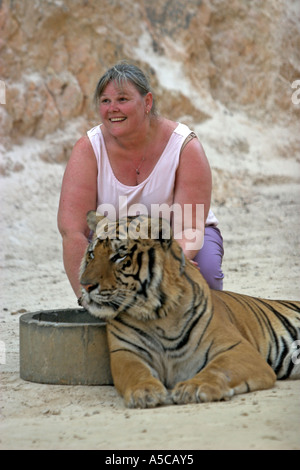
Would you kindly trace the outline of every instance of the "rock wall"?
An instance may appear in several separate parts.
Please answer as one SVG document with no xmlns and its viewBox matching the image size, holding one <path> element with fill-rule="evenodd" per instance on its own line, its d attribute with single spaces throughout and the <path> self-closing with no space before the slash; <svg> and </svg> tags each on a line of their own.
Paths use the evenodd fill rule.
<svg viewBox="0 0 300 470">
<path fill-rule="evenodd" d="M 239 112 L 265 123 L 279 123 L 292 129 L 299 114 L 299 107 L 291 104 L 291 83 L 300 77 L 300 16 L 298 0 L 267 0 L 269 2 L 238 0 L 136 0 L 2 0 L 0 6 L 0 79 L 5 83 L 6 104 L 0 106 L 0 136 L 3 149 L 10 149 L 13 145 L 25 143 L 28 137 L 41 140 L 53 135 L 52 141 L 57 143 L 53 158 L 59 161 L 66 159 L 77 136 L 97 122 L 97 115 L 92 104 L 92 95 L 98 79 L 105 69 L 121 59 L 133 60 L 149 72 L 156 94 L 160 112 L 174 119 L 200 123 L 212 117 L 221 107 L 230 113 Z"/>
</svg>

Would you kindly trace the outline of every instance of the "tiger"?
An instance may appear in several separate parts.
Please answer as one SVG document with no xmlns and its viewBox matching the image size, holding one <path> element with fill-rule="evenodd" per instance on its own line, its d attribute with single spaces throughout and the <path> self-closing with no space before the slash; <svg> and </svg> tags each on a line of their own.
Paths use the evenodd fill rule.
<svg viewBox="0 0 300 470">
<path fill-rule="evenodd" d="M 91 210 L 87 215 L 87 223 L 94 235 L 85 252 L 80 269 L 80 281 L 82 293 L 82 304 L 92 315 L 105 320 L 107 333 L 111 372 L 114 386 L 128 408 L 149 408 L 162 405 L 183 404 L 228 400 L 235 395 L 273 387 L 277 379 L 300 379 L 300 356 L 298 348 L 300 344 L 300 301 L 269 300 L 232 292 L 211 290 L 197 267 L 185 257 L 182 249 L 172 233 L 168 234 L 163 219 L 153 219 L 148 215 L 129 216 L 113 222 Z"/>
</svg>

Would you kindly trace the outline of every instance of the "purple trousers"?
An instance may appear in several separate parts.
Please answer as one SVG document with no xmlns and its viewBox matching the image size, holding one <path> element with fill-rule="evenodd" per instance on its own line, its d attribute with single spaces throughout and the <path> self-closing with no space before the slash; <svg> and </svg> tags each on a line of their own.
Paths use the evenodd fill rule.
<svg viewBox="0 0 300 470">
<path fill-rule="evenodd" d="M 203 246 L 194 259 L 198 265 L 201 273 L 208 283 L 211 289 L 222 290 L 223 288 L 223 281 L 224 275 L 221 268 L 224 253 L 223 244 L 223 239 L 220 231 L 217 227 L 211 226 L 205 227 L 204 242 Z"/>
</svg>

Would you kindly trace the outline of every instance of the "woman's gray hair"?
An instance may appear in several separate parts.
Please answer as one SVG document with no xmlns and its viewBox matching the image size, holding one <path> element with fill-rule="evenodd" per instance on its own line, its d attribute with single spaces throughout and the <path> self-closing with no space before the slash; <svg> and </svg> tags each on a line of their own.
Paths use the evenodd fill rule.
<svg viewBox="0 0 300 470">
<path fill-rule="evenodd" d="M 99 103 L 99 100 L 105 89 L 108 84 L 113 81 L 116 82 L 117 86 L 121 87 L 128 82 L 132 83 L 140 94 L 142 96 L 146 96 L 150 91 L 153 95 L 149 80 L 144 72 L 140 68 L 135 65 L 123 61 L 118 63 L 106 71 L 104 75 L 100 78 L 96 87 L 94 95 L 94 102 L 97 107 Z M 156 113 L 154 96 L 153 98 L 153 103 L 151 111 L 151 114 L 155 115 Z"/>
</svg>

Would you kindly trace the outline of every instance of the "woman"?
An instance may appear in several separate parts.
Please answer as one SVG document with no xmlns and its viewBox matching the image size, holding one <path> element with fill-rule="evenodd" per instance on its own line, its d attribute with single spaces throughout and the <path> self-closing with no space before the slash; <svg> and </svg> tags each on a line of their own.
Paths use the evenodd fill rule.
<svg viewBox="0 0 300 470">
<path fill-rule="evenodd" d="M 121 62 L 108 70 L 99 81 L 95 93 L 95 100 L 97 104 L 102 124 L 93 128 L 75 144 L 63 178 L 58 216 L 58 225 L 63 241 L 63 254 L 65 270 L 76 296 L 81 296 L 78 274 L 81 261 L 88 243 L 89 231 L 86 222 L 86 215 L 89 210 L 113 207 L 117 217 L 125 209 L 119 203 L 126 204 L 126 210 L 129 215 L 132 208 L 145 207 L 151 216 L 151 207 L 166 203 L 170 207 L 193 208 L 188 217 L 173 223 L 173 229 L 176 237 L 188 258 L 198 264 L 200 270 L 212 289 L 222 289 L 223 275 L 221 268 L 223 253 L 222 237 L 217 227 L 218 221 L 210 210 L 210 204 L 212 184 L 210 167 L 201 144 L 188 127 L 160 116 L 156 112 L 153 94 L 145 74 L 136 66 Z M 196 209 L 203 207 L 205 224 L 205 234 L 203 221 Z"/>
</svg>

